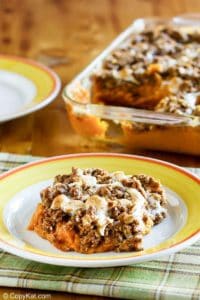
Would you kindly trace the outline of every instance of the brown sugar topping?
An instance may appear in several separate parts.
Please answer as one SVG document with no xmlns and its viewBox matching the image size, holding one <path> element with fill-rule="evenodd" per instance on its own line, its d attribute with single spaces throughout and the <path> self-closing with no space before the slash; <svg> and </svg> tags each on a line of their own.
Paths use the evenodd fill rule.
<svg viewBox="0 0 200 300">
<path fill-rule="evenodd" d="M 120 171 L 110 173 L 102 169 L 94 168 L 84 169 L 76 168 L 72 168 L 72 173 L 67 175 L 60 175 L 56 176 L 53 185 L 44 189 L 41 193 L 42 205 L 44 212 L 44 217 L 42 221 L 42 227 L 44 231 L 54 234 L 57 224 L 66 224 L 66 230 L 72 230 L 78 234 L 80 239 L 80 252 L 87 253 L 91 247 L 96 247 L 103 242 L 106 243 L 112 239 L 115 243 L 114 249 L 117 251 L 123 251 L 132 249 L 137 250 L 141 249 L 143 236 L 149 232 L 154 224 L 161 222 L 166 215 L 166 199 L 165 194 L 160 183 L 151 177 L 143 175 L 126 175 Z"/>
</svg>

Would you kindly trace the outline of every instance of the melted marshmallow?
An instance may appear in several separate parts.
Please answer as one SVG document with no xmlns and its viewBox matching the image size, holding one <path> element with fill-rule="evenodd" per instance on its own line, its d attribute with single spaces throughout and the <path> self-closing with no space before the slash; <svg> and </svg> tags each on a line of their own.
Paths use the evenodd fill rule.
<svg viewBox="0 0 200 300">
<path fill-rule="evenodd" d="M 89 198 L 88 199 L 85 204 L 87 210 L 90 206 L 91 207 L 95 208 L 96 212 L 95 213 L 97 220 L 98 228 L 99 232 L 103 237 L 105 229 L 108 224 L 113 222 L 113 220 L 112 219 L 108 217 L 108 207 L 107 202 L 104 197 L 100 197 L 96 195 L 94 195 Z"/>
<path fill-rule="evenodd" d="M 106 198 L 110 196 L 101 197 L 95 194 L 101 186 L 108 186 L 112 188 L 121 187 L 126 190 L 126 192 L 130 194 L 130 197 L 115 200 L 116 206 L 118 205 L 126 207 L 133 205 L 132 212 L 131 210 L 130 214 L 133 218 L 138 221 L 138 231 L 145 232 L 145 224 L 143 220 L 144 215 L 148 215 L 154 218 L 156 214 L 160 214 L 162 212 L 167 210 L 161 206 L 159 201 L 158 201 L 149 195 L 148 200 L 150 206 L 149 210 L 146 209 L 147 201 L 143 196 L 137 189 L 133 188 L 124 187 L 121 181 L 129 177 L 130 176 L 125 175 L 124 172 L 119 171 L 111 173 L 112 179 L 112 183 L 108 184 L 103 183 L 101 184 L 97 183 L 96 177 L 88 174 L 84 175 L 82 169 L 77 169 L 76 174 L 78 177 L 75 182 L 69 184 L 69 186 L 77 186 L 81 187 L 83 183 L 85 184 L 93 190 L 93 195 L 83 194 L 82 200 L 76 200 L 71 197 L 64 195 L 60 195 L 54 198 L 51 207 L 53 209 L 60 209 L 67 213 L 73 215 L 80 209 L 84 209 L 88 210 L 90 206 L 94 209 L 92 213 L 96 221 L 98 227 L 99 233 L 103 236 L 107 225 L 114 221 L 108 215 L 108 202 Z M 86 214 L 83 219 L 83 224 L 86 225 L 90 224 L 91 220 L 90 215 Z"/>
<path fill-rule="evenodd" d="M 138 229 L 142 231 L 144 230 L 145 225 L 143 221 L 144 212 L 146 212 L 145 204 L 147 203 L 145 199 L 139 191 L 135 189 L 131 188 L 127 190 L 130 193 L 132 201 L 134 202 L 134 208 L 132 214 L 133 217 L 138 221 L 139 225 L 138 224 Z"/>
<path fill-rule="evenodd" d="M 84 203 L 82 201 L 78 200 L 74 200 L 67 196 L 62 194 L 63 195 L 59 195 L 56 197 L 54 199 L 51 206 L 52 209 L 60 209 L 66 213 L 71 213 L 69 214 L 73 215 L 77 212 L 76 211 L 84 207 Z"/>
</svg>

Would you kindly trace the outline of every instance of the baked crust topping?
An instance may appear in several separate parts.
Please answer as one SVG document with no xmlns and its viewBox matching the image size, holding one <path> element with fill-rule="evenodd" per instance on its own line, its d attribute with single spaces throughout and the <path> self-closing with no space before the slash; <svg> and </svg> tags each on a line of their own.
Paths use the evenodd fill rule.
<svg viewBox="0 0 200 300">
<path fill-rule="evenodd" d="M 110 173 L 102 169 L 88 169 L 72 168 L 72 174 L 56 176 L 53 185 L 44 189 L 41 193 L 41 203 L 32 218 L 29 229 L 34 230 L 41 236 L 47 239 L 57 247 L 63 250 L 73 250 L 84 253 L 91 253 L 108 251 L 112 250 L 117 251 L 141 250 L 143 237 L 146 234 L 151 230 L 152 226 L 162 221 L 166 215 L 166 198 L 162 187 L 159 182 L 152 178 L 144 175 L 126 175 L 121 171 Z"/>
<path fill-rule="evenodd" d="M 130 81 L 134 84 L 140 84 L 152 76 L 156 73 L 160 75 L 163 80 L 174 80 L 174 87 L 175 89 L 177 84 L 181 90 L 185 92 L 196 92 L 200 90 L 200 46 L 200 32 L 186 32 L 168 27 L 160 28 L 156 30 L 147 30 L 132 37 L 128 43 L 120 48 L 114 51 L 104 62 L 101 75 L 106 76 L 112 75 L 110 76 L 120 79 Z"/>
<path fill-rule="evenodd" d="M 197 102 L 188 100 L 184 96 L 189 93 L 196 93 L 200 91 L 200 32 L 198 31 L 181 28 L 159 26 L 151 30 L 145 30 L 142 32 L 134 35 L 126 42 L 106 57 L 100 69 L 93 75 L 92 98 L 92 102 L 102 102 L 106 104 L 126 106 L 157 110 L 157 104 L 160 108 L 159 102 L 162 101 L 162 111 L 169 111 L 178 114 L 186 113 L 191 115 L 195 115 Z M 172 106 L 175 108 L 169 110 L 169 104 L 165 105 L 169 97 L 171 102 L 178 104 Z M 182 107 L 182 104 L 189 107 Z"/>
</svg>

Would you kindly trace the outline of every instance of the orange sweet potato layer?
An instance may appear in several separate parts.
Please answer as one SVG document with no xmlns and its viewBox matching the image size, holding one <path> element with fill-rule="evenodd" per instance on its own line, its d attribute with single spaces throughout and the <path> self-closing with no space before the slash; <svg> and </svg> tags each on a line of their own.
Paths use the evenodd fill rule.
<svg viewBox="0 0 200 300">
<path fill-rule="evenodd" d="M 113 141 L 116 143 L 122 144 L 131 149 L 144 149 L 165 151 L 182 153 L 194 155 L 200 155 L 200 126 L 193 127 L 189 126 L 171 126 L 155 127 L 150 130 L 139 130 L 133 125 L 129 122 L 123 122 L 121 125 L 122 135 Z M 102 140 L 102 142 L 112 142 L 111 138 L 107 138 L 107 132 L 109 129 L 109 123 L 105 121 L 102 121 L 98 118 L 94 116 L 79 116 L 74 113 L 72 107 L 69 105 L 65 105 L 67 106 L 68 116 L 74 129 L 77 133 L 86 137 L 93 138 L 98 138 Z"/>
<path fill-rule="evenodd" d="M 45 230 L 43 225 L 44 213 L 44 207 L 40 204 L 39 204 L 35 212 L 32 217 L 32 218 L 28 227 L 29 230 L 31 230 L 35 231 L 38 235 L 47 240 L 51 243 L 57 248 L 63 251 L 71 251 L 82 252 L 87 254 L 105 252 L 114 250 L 116 246 L 114 241 L 111 239 L 107 239 L 106 242 L 102 240 L 102 243 L 96 247 L 90 248 L 83 252 L 81 249 L 80 244 L 80 237 L 75 231 L 68 227 L 66 222 L 60 223 L 57 224 L 56 229 L 53 233 L 49 233 Z M 129 250 L 128 246 L 124 245 L 124 247 L 123 251 L 127 251 Z"/>
<path fill-rule="evenodd" d="M 124 83 L 112 86 L 112 81 L 109 87 L 109 79 L 96 77 L 93 81 L 92 92 L 92 102 L 97 103 L 101 103 L 113 105 L 132 107 L 147 109 L 153 109 L 157 105 L 160 100 L 169 94 L 169 89 L 167 85 L 162 85 L 162 81 L 159 75 L 155 75 L 154 81 L 150 83 L 150 81 L 138 86 L 130 83 Z"/>
</svg>

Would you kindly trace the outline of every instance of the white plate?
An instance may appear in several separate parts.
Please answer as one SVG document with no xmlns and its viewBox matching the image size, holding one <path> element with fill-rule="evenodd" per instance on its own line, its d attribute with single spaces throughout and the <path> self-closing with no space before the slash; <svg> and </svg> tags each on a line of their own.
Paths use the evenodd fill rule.
<svg viewBox="0 0 200 300">
<path fill-rule="evenodd" d="M 0 245 L 4 250 L 25 258 L 41 262 L 58 265 L 82 267 L 102 267 L 126 265 L 157 258 L 161 255 L 168 255 L 185 247 L 198 239 L 199 235 L 198 210 L 199 204 L 197 197 L 200 190 L 198 178 L 176 166 L 156 160 L 134 156 L 111 154 L 80 154 L 51 158 L 23 166 L 0 176 Z M 131 174 L 130 170 L 134 170 L 134 174 L 144 173 L 161 179 L 165 187 L 168 201 L 168 213 L 166 219 L 162 222 L 154 227 L 150 233 L 144 237 L 144 251 L 134 252 L 126 252 L 120 253 L 112 252 L 93 254 L 83 254 L 72 252 L 64 252 L 57 249 L 46 240 L 43 239 L 33 232 L 26 229 L 33 213 L 40 199 L 40 190 L 52 182 L 52 178 L 56 175 L 70 172 L 71 166 L 88 167 L 102 167 L 110 171 L 123 170 L 126 174 Z"/>
<path fill-rule="evenodd" d="M 11 56 L 0 55 L 0 108 L 1 106 L 0 115 L 0 122 L 2 122 L 17 118 L 26 115 L 39 109 L 45 106 L 55 99 L 60 89 L 61 84 L 59 79 L 57 75 L 51 70 L 44 66 L 40 64 L 30 60 L 17 57 Z"/>
<path fill-rule="evenodd" d="M 17 239 L 20 244 L 24 246 L 28 244 L 41 250 L 47 251 L 53 254 L 59 253 L 63 254 L 65 253 L 57 249 L 47 241 L 38 236 L 37 234 L 32 231 L 26 229 L 34 212 L 37 206 L 40 201 L 40 191 L 51 183 L 51 181 L 44 181 L 28 187 L 15 195 L 5 207 L 3 217 L 5 225 L 11 234 Z M 174 192 L 167 188 L 165 188 L 167 196 L 168 202 L 168 214 L 166 219 L 162 223 L 158 225 L 153 227 L 151 233 L 144 237 L 144 249 L 152 248 L 174 235 L 184 226 L 187 219 L 187 210 L 185 205 L 181 198 Z M 73 253 L 74 257 L 76 257 L 76 255 L 80 256 L 80 254 Z M 88 255 L 91 257 L 97 255 Z M 115 253 L 117 259 L 118 254 Z"/>
</svg>

